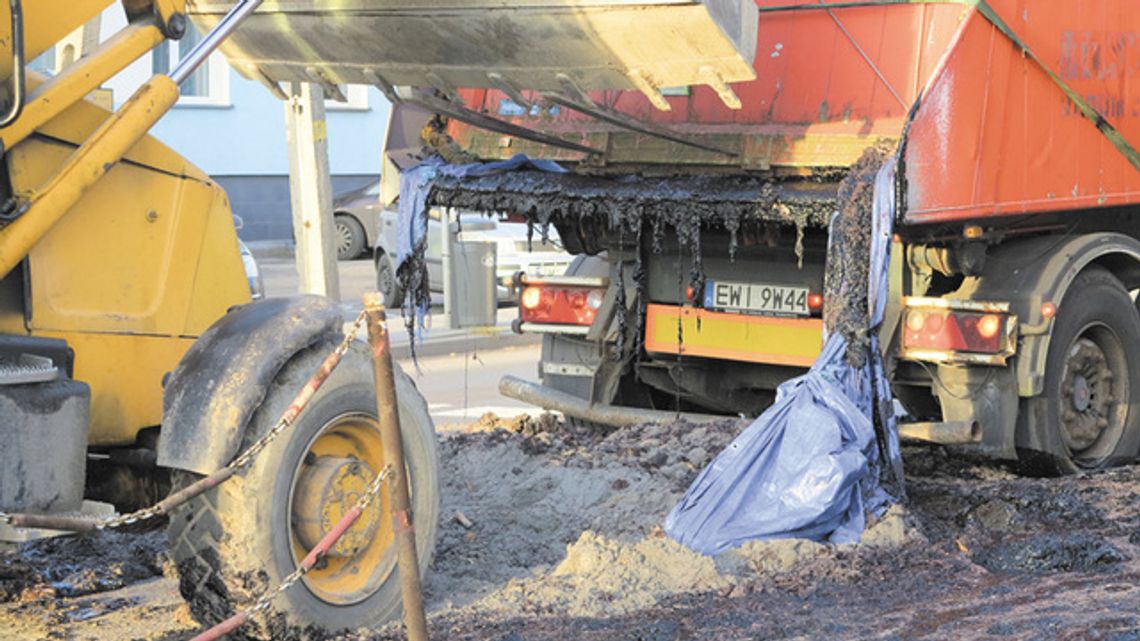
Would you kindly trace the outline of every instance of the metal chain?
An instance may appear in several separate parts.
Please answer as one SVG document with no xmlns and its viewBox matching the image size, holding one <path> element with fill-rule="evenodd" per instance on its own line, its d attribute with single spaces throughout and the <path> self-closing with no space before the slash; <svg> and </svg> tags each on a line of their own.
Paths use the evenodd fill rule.
<svg viewBox="0 0 1140 641">
<path fill-rule="evenodd" d="M 293 424 L 295 417 L 283 416 L 268 432 L 240 454 L 223 469 L 232 469 L 236 471 L 246 466 L 276 438 Z M 100 519 L 94 525 L 94 529 L 99 530 L 111 529 L 155 518 L 166 513 L 160 503 L 128 514 Z M 342 357 L 346 354 L 356 336 L 363 327 L 367 319 L 367 313 L 362 310 L 341 342 L 333 352 Z M 14 521 L 11 514 L 0 512 L 0 523 L 10 524 Z"/>
<path fill-rule="evenodd" d="M 148 520 L 159 516 L 164 513 L 156 504 L 129 514 L 112 517 L 108 517 L 97 522 L 95 526 L 96 530 L 112 529 Z"/>
<path fill-rule="evenodd" d="M 252 606 L 245 611 L 246 615 L 251 616 L 268 608 L 272 600 L 287 590 L 312 569 L 301 564 L 274 589 L 266 593 Z M 378 494 L 384 482 L 393 470 L 389 464 L 378 473 L 357 502 L 355 506 L 362 516 Z M 331 544 L 335 545 L 336 541 Z"/>
</svg>

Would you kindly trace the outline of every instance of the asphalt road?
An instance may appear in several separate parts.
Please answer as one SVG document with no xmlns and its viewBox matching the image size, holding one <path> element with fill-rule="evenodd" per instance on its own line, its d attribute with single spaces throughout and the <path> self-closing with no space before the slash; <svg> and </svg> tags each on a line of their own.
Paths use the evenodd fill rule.
<svg viewBox="0 0 1140 641">
<path fill-rule="evenodd" d="M 532 380 L 536 379 L 540 352 L 539 337 L 512 334 L 508 326 L 518 312 L 512 307 L 500 307 L 498 326 L 479 331 L 449 330 L 440 305 L 432 305 L 432 328 L 417 345 L 418 368 L 410 357 L 409 341 L 401 320 L 397 317 L 391 326 L 394 351 L 401 366 L 414 380 L 427 401 L 437 428 L 447 429 L 476 420 L 485 413 L 492 412 L 504 418 L 526 413 L 539 413 L 538 409 L 498 394 L 498 381 L 504 375 L 509 374 Z M 360 310 L 363 293 L 375 289 L 375 274 L 372 261 L 366 259 L 339 262 L 341 298 L 347 317 Z M 267 296 L 283 296 L 296 293 L 298 281 L 292 258 L 262 257 L 257 260 L 262 270 Z"/>
<path fill-rule="evenodd" d="M 502 396 L 498 393 L 498 380 L 507 374 L 535 380 L 540 351 L 539 345 L 500 348 L 489 351 L 471 350 L 419 359 L 419 372 L 409 358 L 399 362 L 413 379 L 426 400 L 437 429 L 446 429 L 470 423 L 490 411 L 503 419 L 527 413 L 538 414 L 542 410 Z"/>
</svg>

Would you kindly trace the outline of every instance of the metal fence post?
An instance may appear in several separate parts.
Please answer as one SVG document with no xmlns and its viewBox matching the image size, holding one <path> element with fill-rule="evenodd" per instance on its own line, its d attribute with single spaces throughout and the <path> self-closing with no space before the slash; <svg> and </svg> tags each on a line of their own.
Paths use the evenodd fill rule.
<svg viewBox="0 0 1140 641">
<path fill-rule="evenodd" d="M 377 292 L 364 295 L 364 308 L 367 315 L 369 342 L 372 353 L 377 391 L 378 416 L 386 461 L 391 470 L 390 484 L 393 524 L 400 582 L 405 612 L 405 620 L 409 641 L 427 641 L 428 638 L 409 489 L 395 392 L 394 367 L 382 298 Z"/>
</svg>

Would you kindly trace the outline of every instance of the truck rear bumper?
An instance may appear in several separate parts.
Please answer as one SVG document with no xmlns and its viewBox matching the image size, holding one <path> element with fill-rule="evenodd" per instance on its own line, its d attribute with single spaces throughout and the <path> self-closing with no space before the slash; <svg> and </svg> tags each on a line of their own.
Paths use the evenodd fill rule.
<svg viewBox="0 0 1140 641">
<path fill-rule="evenodd" d="M 670 354 L 766 364 L 805 367 L 810 367 L 822 348 L 823 320 L 814 318 L 781 318 L 708 311 L 696 308 L 649 304 L 646 313 L 645 348 L 648 353 Z"/>
</svg>

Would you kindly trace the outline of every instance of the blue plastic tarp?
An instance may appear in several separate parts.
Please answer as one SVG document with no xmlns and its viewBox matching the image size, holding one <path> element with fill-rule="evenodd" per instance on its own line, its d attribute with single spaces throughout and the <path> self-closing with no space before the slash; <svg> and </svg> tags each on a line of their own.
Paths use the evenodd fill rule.
<svg viewBox="0 0 1140 641">
<path fill-rule="evenodd" d="M 860 540 L 867 511 L 882 512 L 892 499 L 880 485 L 882 449 L 892 472 L 902 467 L 890 389 L 884 373 L 877 332 L 871 331 L 868 357 L 860 368 L 846 361 L 847 341 L 840 333 L 827 337 L 821 354 L 808 374 L 786 382 L 778 389 L 777 400 L 704 469 L 665 521 L 666 534 L 700 553 L 713 555 L 755 539 L 799 538 L 836 543 L 852 543 Z M 872 330 L 882 324 L 886 303 L 895 192 L 895 162 L 888 160 L 875 179 L 868 291 L 868 326 Z"/>
</svg>

